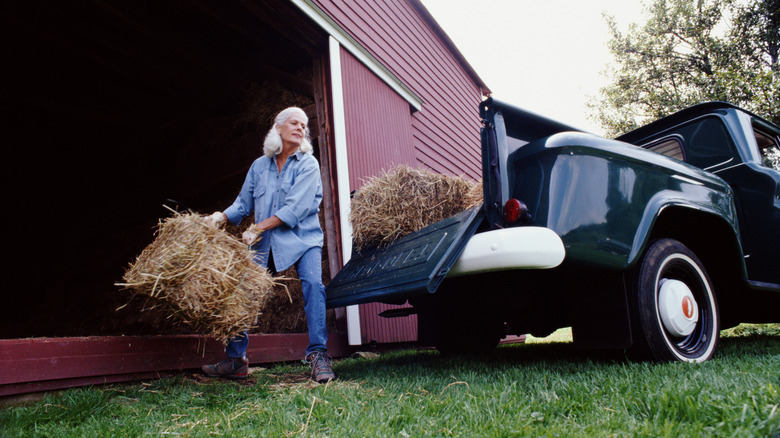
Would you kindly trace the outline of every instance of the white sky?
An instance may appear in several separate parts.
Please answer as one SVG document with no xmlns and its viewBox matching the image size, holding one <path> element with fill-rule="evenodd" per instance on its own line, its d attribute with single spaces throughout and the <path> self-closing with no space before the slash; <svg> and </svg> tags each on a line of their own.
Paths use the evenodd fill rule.
<svg viewBox="0 0 780 438">
<path fill-rule="evenodd" d="M 604 132 L 595 122 L 588 119 L 585 103 L 606 81 L 602 74 L 612 59 L 607 48 L 608 30 L 602 11 L 614 16 L 622 30 L 632 23 L 644 23 L 641 0 L 421 0 L 492 92 L 495 98 L 585 130 L 600 134 Z"/>
</svg>

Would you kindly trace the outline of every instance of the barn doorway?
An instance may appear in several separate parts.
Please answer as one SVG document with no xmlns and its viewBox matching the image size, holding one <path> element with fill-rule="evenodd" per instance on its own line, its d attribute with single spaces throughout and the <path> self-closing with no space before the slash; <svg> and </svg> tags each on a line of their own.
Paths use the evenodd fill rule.
<svg viewBox="0 0 780 438">
<path fill-rule="evenodd" d="M 63 336 L 173 334 L 188 330 L 152 315 L 138 312 L 141 302 L 116 312 L 128 299 L 113 284 L 120 281 L 125 268 L 153 238 L 152 231 L 158 220 L 170 214 L 163 206 L 206 213 L 226 208 L 237 194 L 250 163 L 262 153 L 261 143 L 275 113 L 289 105 L 302 106 L 309 115 L 316 155 L 328 157 L 327 35 L 285 0 L 224 2 L 203 0 L 159 2 L 90 0 L 76 3 L 51 1 L 15 2 L 5 8 L 11 36 L 9 96 L 10 146 L 17 175 L 8 190 L 9 210 L 17 212 L 20 231 L 11 238 L 11 282 L 3 288 L 0 310 L 0 338 Z M 327 229 L 328 242 L 336 229 Z"/>
</svg>

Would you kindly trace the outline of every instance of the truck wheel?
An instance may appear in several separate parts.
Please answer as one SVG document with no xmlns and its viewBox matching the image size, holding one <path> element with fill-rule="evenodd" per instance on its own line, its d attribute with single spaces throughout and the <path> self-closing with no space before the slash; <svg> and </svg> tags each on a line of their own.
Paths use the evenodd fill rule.
<svg viewBox="0 0 780 438">
<path fill-rule="evenodd" d="M 677 240 L 665 238 L 652 243 L 639 264 L 629 292 L 632 306 L 632 331 L 634 345 L 629 353 L 642 360 L 701 362 L 708 360 L 715 352 L 719 334 L 719 315 L 711 281 L 699 259 L 687 247 Z"/>
</svg>

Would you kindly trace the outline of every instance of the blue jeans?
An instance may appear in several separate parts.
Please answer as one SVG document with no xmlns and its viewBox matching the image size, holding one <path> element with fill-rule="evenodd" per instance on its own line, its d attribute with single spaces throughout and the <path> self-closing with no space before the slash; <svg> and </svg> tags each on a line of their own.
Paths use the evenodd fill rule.
<svg viewBox="0 0 780 438">
<path fill-rule="evenodd" d="M 322 282 L 322 251 L 320 247 L 313 247 L 303 254 L 296 264 L 298 275 L 302 285 L 304 308 L 307 319 L 309 344 L 305 352 L 306 355 L 315 351 L 326 352 L 327 335 L 325 297 L 325 288 Z M 230 339 L 226 347 L 226 353 L 228 358 L 244 357 L 248 346 L 247 330 L 242 333 Z M 267 254 L 258 254 L 254 260 L 263 267 L 268 266 Z"/>
</svg>

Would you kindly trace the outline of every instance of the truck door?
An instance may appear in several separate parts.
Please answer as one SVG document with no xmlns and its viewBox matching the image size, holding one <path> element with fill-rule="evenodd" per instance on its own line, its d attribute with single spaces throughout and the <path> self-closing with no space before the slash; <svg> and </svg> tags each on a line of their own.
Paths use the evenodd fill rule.
<svg viewBox="0 0 780 438">
<path fill-rule="evenodd" d="M 780 172 L 762 163 L 749 162 L 712 171 L 728 182 L 734 191 L 738 211 L 749 279 L 755 282 L 780 284 L 780 272 L 777 268 L 777 262 L 780 258 L 780 205 Z M 778 146 L 778 135 L 754 125 L 753 130 L 755 143 L 748 145 L 762 152 Z"/>
</svg>

